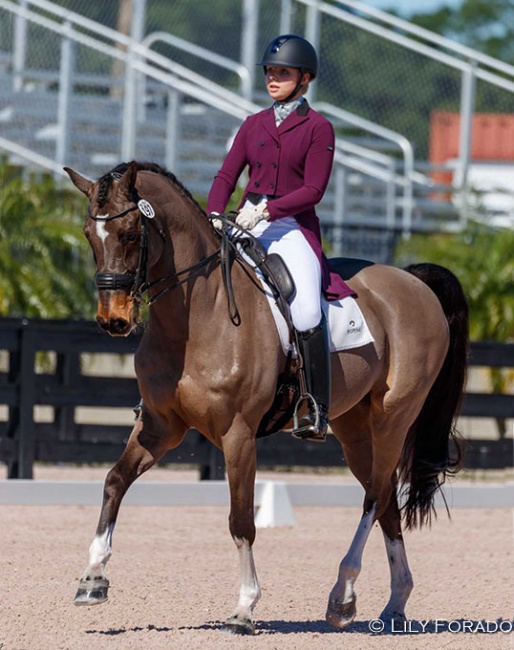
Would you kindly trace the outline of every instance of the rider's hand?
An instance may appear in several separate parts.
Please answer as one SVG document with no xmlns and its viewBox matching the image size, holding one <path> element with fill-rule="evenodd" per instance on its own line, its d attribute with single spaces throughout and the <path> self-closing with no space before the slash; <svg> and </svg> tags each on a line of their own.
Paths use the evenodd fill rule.
<svg viewBox="0 0 514 650">
<path fill-rule="evenodd" d="M 240 210 L 235 221 L 237 225 L 246 230 L 252 230 L 260 221 L 269 219 L 269 214 L 265 205 L 260 204 L 250 207 L 245 207 Z"/>
<path fill-rule="evenodd" d="M 211 212 L 209 215 L 209 219 L 211 222 L 214 228 L 219 232 L 221 232 L 223 227 L 223 222 L 219 219 L 215 218 L 220 215 L 219 214 L 218 212 Z"/>
</svg>

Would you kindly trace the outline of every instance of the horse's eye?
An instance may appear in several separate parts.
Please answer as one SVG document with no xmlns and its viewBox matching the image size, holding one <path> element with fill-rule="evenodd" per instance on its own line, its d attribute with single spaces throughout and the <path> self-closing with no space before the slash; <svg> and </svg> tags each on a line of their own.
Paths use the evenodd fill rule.
<svg viewBox="0 0 514 650">
<path fill-rule="evenodd" d="M 127 232 L 122 235 L 121 238 L 123 242 L 128 244 L 133 243 L 137 240 L 138 236 L 138 232 Z"/>
</svg>

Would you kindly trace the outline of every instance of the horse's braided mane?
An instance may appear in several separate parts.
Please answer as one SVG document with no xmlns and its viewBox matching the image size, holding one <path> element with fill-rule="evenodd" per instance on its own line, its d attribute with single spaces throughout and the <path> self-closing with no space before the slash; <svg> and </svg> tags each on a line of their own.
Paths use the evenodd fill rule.
<svg viewBox="0 0 514 650">
<path fill-rule="evenodd" d="M 142 162 L 136 161 L 137 171 L 149 171 L 164 176 L 169 179 L 182 195 L 186 197 L 196 205 L 200 212 L 204 213 L 203 209 L 200 205 L 194 198 L 190 192 L 177 178 L 174 174 L 156 163 L 150 162 Z M 118 175 L 122 175 L 128 170 L 130 163 L 124 162 L 117 165 L 98 179 L 99 186 L 98 199 L 97 199 L 100 206 L 104 205 L 108 198 L 113 179 Z"/>
</svg>

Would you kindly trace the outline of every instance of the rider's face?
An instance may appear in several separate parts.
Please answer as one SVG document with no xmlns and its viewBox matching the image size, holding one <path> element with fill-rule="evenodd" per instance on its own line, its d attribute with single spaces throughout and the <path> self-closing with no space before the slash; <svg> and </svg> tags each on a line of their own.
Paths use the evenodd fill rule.
<svg viewBox="0 0 514 650">
<path fill-rule="evenodd" d="M 296 68 L 282 67 L 276 67 L 266 66 L 266 86 L 268 93 L 272 99 L 279 102 L 285 100 L 294 90 L 301 76 L 300 70 Z M 308 73 L 304 73 L 302 81 L 302 87 L 308 80 Z M 289 102 L 298 98 L 301 93 L 301 89 L 299 89 L 295 96 L 290 98 Z"/>
</svg>

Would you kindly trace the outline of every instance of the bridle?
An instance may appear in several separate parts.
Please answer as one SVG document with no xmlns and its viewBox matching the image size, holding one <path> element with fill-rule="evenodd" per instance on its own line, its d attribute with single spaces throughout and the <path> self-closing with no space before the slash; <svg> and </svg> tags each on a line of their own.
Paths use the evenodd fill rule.
<svg viewBox="0 0 514 650">
<path fill-rule="evenodd" d="M 239 313 L 235 304 L 231 283 L 230 272 L 230 249 L 232 245 L 226 233 L 222 237 L 220 247 L 210 255 L 187 267 L 171 275 L 162 277 L 152 282 L 147 282 L 148 250 L 148 221 L 152 221 L 155 214 L 150 204 L 145 199 L 139 199 L 131 206 L 113 215 L 99 216 L 87 215 L 95 222 L 107 222 L 121 218 L 134 211 L 139 209 L 140 219 L 140 240 L 138 261 L 136 271 L 121 274 L 108 272 L 96 272 L 94 278 L 95 284 L 98 290 L 129 290 L 131 298 L 140 303 L 144 302 L 150 306 L 166 293 L 180 286 L 197 274 L 213 260 L 219 260 L 222 265 L 224 283 L 227 289 L 230 318 L 235 322 L 240 322 Z M 168 281 L 175 282 L 162 288 L 145 300 L 144 295 Z M 158 228 L 159 235 L 166 241 L 166 234 Z"/>
<path fill-rule="evenodd" d="M 147 227 L 144 219 L 141 219 L 141 233 L 138 263 L 136 273 L 126 273 L 122 274 L 107 272 L 96 272 L 94 278 L 95 284 L 98 290 L 107 290 L 130 289 L 131 296 L 138 291 L 146 280 L 147 242 Z M 106 223 L 115 219 L 121 218 L 138 209 L 138 205 L 136 204 L 114 215 L 100 216 L 94 216 L 88 213 L 88 217 L 97 222 L 102 222 Z"/>
</svg>

